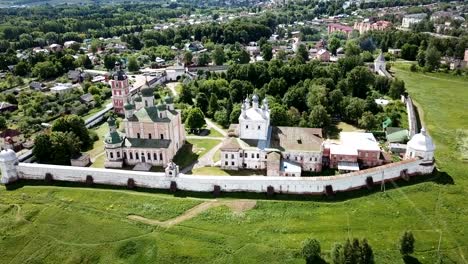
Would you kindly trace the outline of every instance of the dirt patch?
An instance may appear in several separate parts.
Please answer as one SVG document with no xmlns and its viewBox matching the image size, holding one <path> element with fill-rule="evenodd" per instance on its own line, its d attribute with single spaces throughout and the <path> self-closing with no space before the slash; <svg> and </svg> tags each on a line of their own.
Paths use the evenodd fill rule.
<svg viewBox="0 0 468 264">
<path fill-rule="evenodd" d="M 219 201 L 215 200 L 202 203 L 188 210 L 181 215 L 171 219 L 165 221 L 161 221 L 150 219 L 137 215 L 128 215 L 127 217 L 128 219 L 150 225 L 156 225 L 164 227 L 170 227 L 178 224 L 186 220 L 190 219 L 211 208 L 221 206 L 223 205 L 228 207 L 235 213 L 241 213 L 249 210 L 254 208 L 256 204 L 256 201 L 250 200 L 243 200 L 223 201 Z"/>
</svg>

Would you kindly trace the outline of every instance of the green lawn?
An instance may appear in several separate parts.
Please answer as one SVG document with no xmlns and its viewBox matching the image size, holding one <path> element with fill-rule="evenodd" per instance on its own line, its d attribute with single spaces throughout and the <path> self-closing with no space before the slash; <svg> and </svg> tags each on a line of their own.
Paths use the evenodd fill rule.
<svg viewBox="0 0 468 264">
<path fill-rule="evenodd" d="M 259 199 L 255 208 L 244 213 L 233 213 L 226 207 L 213 208 L 191 219 L 169 228 L 149 226 L 126 219 L 126 215 L 136 213 L 154 219 L 169 219 L 200 202 L 165 194 L 97 189 L 27 186 L 8 191 L 1 187 L 0 194 L 0 263 L 304 263 L 299 254 L 300 243 L 307 237 L 314 237 L 320 241 L 324 258 L 328 260 L 328 254 L 334 242 L 341 242 L 350 237 L 367 238 L 374 249 L 376 263 L 403 263 L 398 248 L 398 241 L 404 230 L 412 230 L 416 239 L 414 256 L 422 263 L 435 264 L 438 257 L 437 248 L 441 237 L 440 253 L 445 263 L 466 263 L 468 258 L 468 208 L 466 200 L 468 196 L 467 164 L 460 161 L 460 153 L 457 143 L 457 129 L 467 129 L 468 82 L 454 77 L 440 74 L 425 76 L 421 73 L 410 73 L 394 68 L 399 78 L 405 80 L 408 91 L 424 111 L 424 120 L 437 146 L 436 159 L 441 172 L 433 176 L 425 176 L 428 181 L 398 188 L 387 188 L 386 193 L 376 192 L 361 196 L 354 194 L 337 199 L 303 197 L 299 200 L 281 200 L 285 196 L 279 196 L 274 200 L 264 200 L 264 195 L 234 194 L 230 197 L 255 197 Z M 199 142 L 191 141 L 195 149 L 209 143 L 204 140 Z M 196 194 L 181 193 L 177 196 L 200 196 Z"/>
</svg>

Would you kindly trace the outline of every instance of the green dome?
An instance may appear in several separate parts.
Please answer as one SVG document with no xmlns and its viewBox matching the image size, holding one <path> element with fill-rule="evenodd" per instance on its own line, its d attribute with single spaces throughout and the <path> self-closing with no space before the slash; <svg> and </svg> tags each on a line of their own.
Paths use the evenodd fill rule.
<svg viewBox="0 0 468 264">
<path fill-rule="evenodd" d="M 173 98 L 171 96 L 167 95 L 164 99 L 165 103 L 168 104 L 172 104 L 173 102 Z"/>
<path fill-rule="evenodd" d="M 140 90 L 143 97 L 154 97 L 154 93 L 153 95 L 154 90 L 153 89 L 148 87 L 149 88 L 145 88 Z"/>
<path fill-rule="evenodd" d="M 119 133 L 115 131 L 114 132 L 110 132 L 106 135 L 105 139 L 105 143 L 110 144 L 117 144 L 122 142 L 123 140 Z"/>
<path fill-rule="evenodd" d="M 159 104 L 158 106 L 157 104 L 157 109 L 160 110 L 166 110 L 166 105 L 164 104 Z"/>
<path fill-rule="evenodd" d="M 115 120 L 112 116 L 108 118 L 107 122 L 109 126 L 110 127 L 115 126 Z"/>
<path fill-rule="evenodd" d="M 138 95 L 134 100 L 136 102 L 142 102 L 142 98 Z"/>
<path fill-rule="evenodd" d="M 124 106 L 124 109 L 127 110 L 131 110 L 135 108 L 136 107 L 132 104 L 127 102 Z"/>
</svg>

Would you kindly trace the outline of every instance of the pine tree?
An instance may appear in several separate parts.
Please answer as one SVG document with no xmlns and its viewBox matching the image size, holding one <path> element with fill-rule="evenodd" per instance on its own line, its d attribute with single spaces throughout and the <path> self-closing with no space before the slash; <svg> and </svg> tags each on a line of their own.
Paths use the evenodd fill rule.
<svg viewBox="0 0 468 264">
<path fill-rule="evenodd" d="M 215 112 L 219 109 L 218 103 L 218 99 L 216 95 L 217 94 L 212 93 L 210 98 L 207 112 L 207 116 L 212 117 L 213 117 Z"/>
</svg>

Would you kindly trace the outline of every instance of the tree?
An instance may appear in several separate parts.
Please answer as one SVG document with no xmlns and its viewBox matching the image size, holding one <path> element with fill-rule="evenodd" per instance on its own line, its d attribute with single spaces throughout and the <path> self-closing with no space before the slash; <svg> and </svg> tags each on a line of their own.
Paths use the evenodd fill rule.
<svg viewBox="0 0 468 264">
<path fill-rule="evenodd" d="M 193 132 L 196 131 L 198 132 L 205 124 L 204 116 L 203 113 L 200 108 L 196 107 L 189 109 L 187 116 L 185 120 L 185 125 L 189 130 Z"/>
<path fill-rule="evenodd" d="M 331 263 L 334 264 L 343 264 L 345 263 L 345 259 L 343 246 L 339 243 L 335 243 L 332 248 L 331 251 L 330 256 L 331 254 Z"/>
<path fill-rule="evenodd" d="M 107 70 L 111 70 L 114 69 L 115 65 L 115 63 L 117 60 L 117 58 L 116 57 L 112 55 L 106 54 L 104 57 L 104 66 Z"/>
<path fill-rule="evenodd" d="M 40 163 L 47 163 L 50 157 L 51 145 L 50 138 L 49 134 L 40 134 L 38 135 L 37 135 L 34 141 L 34 146 L 32 152 L 35 157 L 38 161 Z"/>
<path fill-rule="evenodd" d="M 374 115 L 370 112 L 369 113 L 368 111 L 363 113 L 361 118 L 358 121 L 358 125 L 362 128 L 367 129 L 365 130 L 370 131 L 373 129 L 377 127 L 377 120 Z"/>
<path fill-rule="evenodd" d="M 208 98 L 205 93 L 202 92 L 198 93 L 198 94 L 195 99 L 196 103 L 195 105 L 202 110 L 203 113 L 207 113 L 208 108 L 209 104 L 209 102 Z"/>
<path fill-rule="evenodd" d="M 87 55 L 82 55 L 80 58 L 80 65 L 85 68 L 88 69 L 92 69 L 93 67 L 93 65 L 90 59 Z"/>
<path fill-rule="evenodd" d="M 250 56 L 248 52 L 244 49 L 242 48 L 239 52 L 238 57 L 238 61 L 239 59 L 238 63 L 242 64 L 246 64 L 250 62 Z"/>
<path fill-rule="evenodd" d="M 210 57 L 209 57 L 208 53 L 204 52 L 200 54 L 198 58 L 198 66 L 204 66 L 208 65 L 210 61 Z"/>
<path fill-rule="evenodd" d="M 401 238 L 400 243 L 400 252 L 403 256 L 407 256 L 413 253 L 414 251 L 414 244 L 415 240 L 413 235 L 411 231 L 405 231 Z"/>
<path fill-rule="evenodd" d="M 22 76 L 26 76 L 30 71 L 30 66 L 28 62 L 23 60 L 22 60 L 16 64 L 14 68 L 14 73 L 17 75 Z"/>
<path fill-rule="evenodd" d="M 139 66 L 137 60 L 134 56 L 132 56 L 129 58 L 128 65 L 128 69 L 130 72 L 134 72 L 138 71 L 140 67 Z"/>
<path fill-rule="evenodd" d="M 341 41 L 337 38 L 336 37 L 332 37 L 329 41 L 329 42 L 328 46 L 330 50 L 333 55 L 336 55 L 337 50 L 340 46 L 341 45 Z"/>
<path fill-rule="evenodd" d="M 368 243 L 367 239 L 363 239 L 361 242 L 361 263 L 364 264 L 373 264 L 374 262 L 374 257 L 372 248 Z"/>
<path fill-rule="evenodd" d="M 33 154 L 40 163 L 45 163 L 61 165 L 70 165 L 70 159 L 79 154 L 80 150 L 80 141 L 74 133 L 70 132 L 52 132 L 49 134 L 41 134 L 36 137 L 34 143 Z"/>
<path fill-rule="evenodd" d="M 58 75 L 58 71 L 55 65 L 50 61 L 46 61 L 44 62 L 40 62 L 35 65 L 32 70 L 33 77 L 34 76 L 36 76 L 41 79 L 47 79 L 52 77 L 56 77 Z"/>
<path fill-rule="evenodd" d="M 261 51 L 262 58 L 266 61 L 270 61 L 271 60 L 273 55 L 272 52 L 272 46 L 270 44 L 266 43 L 267 44 L 262 45 L 260 49 Z"/>
<path fill-rule="evenodd" d="M 229 126 L 229 115 L 226 109 L 224 108 L 221 109 L 223 110 L 219 110 L 214 113 L 214 117 L 215 121 L 223 127 L 225 128 Z"/>
<path fill-rule="evenodd" d="M 218 98 L 215 93 L 212 93 L 210 97 L 210 98 L 207 111 L 207 116 L 212 117 L 213 117 L 216 111 L 218 111 L 219 106 L 218 105 Z"/>
<path fill-rule="evenodd" d="M 281 50 L 277 51 L 276 55 L 276 59 L 282 61 L 286 60 L 287 59 L 287 55 L 285 51 L 284 50 Z"/>
<path fill-rule="evenodd" d="M 421 68 L 422 67 L 425 65 L 426 58 L 426 54 L 425 50 L 422 45 L 421 45 L 418 50 L 418 51 L 416 58 L 417 62 L 418 60 L 418 64 Z"/>
<path fill-rule="evenodd" d="M 238 123 L 238 119 L 241 113 L 241 105 L 239 104 L 235 104 L 230 114 L 229 118 L 229 122 L 233 124 L 234 123 Z"/>
<path fill-rule="evenodd" d="M 68 54 L 60 58 L 60 62 L 64 70 L 71 70 L 75 68 L 75 61 L 74 57 Z"/>
<path fill-rule="evenodd" d="M 440 59 L 441 55 L 439 51 L 434 47 L 430 47 L 426 50 L 425 59 L 425 64 L 426 68 L 430 71 L 432 71 L 438 68 L 440 64 Z"/>
<path fill-rule="evenodd" d="M 346 264 L 353 264 L 357 263 L 356 255 L 355 255 L 353 247 L 349 239 L 348 238 L 344 245 L 343 249 L 344 255 L 344 259 Z"/>
<path fill-rule="evenodd" d="M 345 54 L 347 57 L 350 56 L 356 56 L 360 54 L 361 52 L 361 50 L 354 40 L 348 40 L 345 46 Z"/>
<path fill-rule="evenodd" d="M 387 94 L 387 91 L 388 93 L 390 87 L 391 81 L 390 79 L 384 76 L 376 76 L 375 78 L 374 85 L 373 85 L 375 90 L 383 94 Z"/>
<path fill-rule="evenodd" d="M 287 113 L 287 109 L 282 105 L 278 104 L 273 104 L 270 109 L 270 116 L 271 124 L 277 126 L 285 126 L 289 125 L 289 118 Z"/>
<path fill-rule="evenodd" d="M 389 96 L 394 99 L 398 99 L 405 91 L 405 84 L 403 80 L 395 79 L 391 82 L 391 83 L 389 91 Z"/>
<path fill-rule="evenodd" d="M 320 253 L 321 255 L 321 250 L 320 243 L 316 239 L 308 238 L 302 242 L 302 246 L 301 253 L 302 257 L 305 259 L 307 264 L 316 263 L 321 258 Z"/>
<path fill-rule="evenodd" d="M 86 149 L 92 146 L 92 141 L 87 128 L 86 127 L 84 120 L 80 117 L 76 115 L 68 115 L 58 118 L 52 125 L 51 130 L 59 132 L 73 132 L 77 136 L 82 147 Z"/>
<path fill-rule="evenodd" d="M 223 47 L 218 45 L 219 46 L 216 46 L 212 53 L 212 57 L 213 61 L 216 65 L 222 65 L 225 61 L 225 55 Z"/>
<path fill-rule="evenodd" d="M 7 127 L 6 118 L 2 116 L 0 116 L 0 130 L 6 129 Z"/>
<path fill-rule="evenodd" d="M 358 66 L 349 72 L 348 76 L 346 79 L 348 86 L 348 88 L 353 96 L 361 98 L 365 98 L 369 90 L 369 86 L 374 83 L 374 73 L 370 72 L 368 68 L 364 66 Z"/>
<path fill-rule="evenodd" d="M 188 51 L 187 50 L 184 54 L 184 64 L 187 66 L 192 64 L 193 56 L 192 52 Z"/>
<path fill-rule="evenodd" d="M 308 61 L 309 57 L 308 51 L 305 45 L 304 44 L 300 44 L 302 45 L 299 45 L 296 56 L 298 58 L 303 62 Z"/>
<path fill-rule="evenodd" d="M 310 127 L 321 128 L 326 128 L 330 123 L 330 117 L 327 111 L 324 106 L 320 105 L 316 105 L 311 108 L 311 110 L 309 116 L 309 123 Z"/>
<path fill-rule="evenodd" d="M 401 51 L 401 57 L 406 60 L 411 60 L 411 61 L 415 60 L 418 53 L 418 46 L 413 44 L 406 43 L 402 46 Z"/>
</svg>

